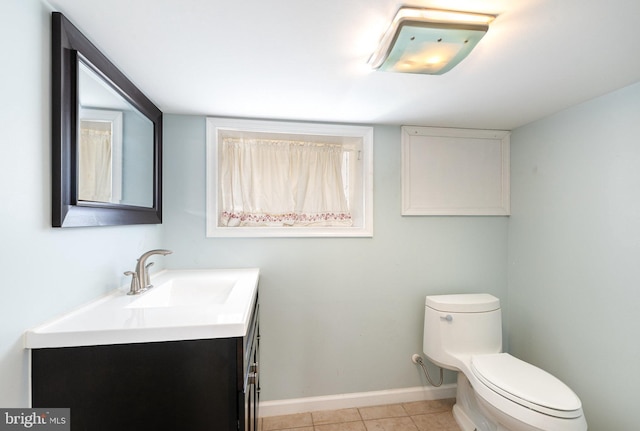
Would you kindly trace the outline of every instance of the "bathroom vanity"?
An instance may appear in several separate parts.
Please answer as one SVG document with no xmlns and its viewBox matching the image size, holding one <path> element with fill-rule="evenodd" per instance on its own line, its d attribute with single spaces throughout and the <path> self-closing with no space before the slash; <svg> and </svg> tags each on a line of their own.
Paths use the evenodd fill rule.
<svg viewBox="0 0 640 431">
<path fill-rule="evenodd" d="M 67 407 L 71 409 L 71 430 L 190 430 L 257 430 L 259 387 L 260 318 L 257 283 L 258 269 L 197 271 L 171 271 L 153 280 L 159 286 L 134 297 L 119 292 L 28 332 L 25 336 L 26 347 L 31 349 L 32 407 Z M 167 287 L 165 279 L 172 280 L 174 292 L 163 292 Z M 225 280 L 213 282 L 205 276 L 212 276 L 212 271 Z"/>
</svg>

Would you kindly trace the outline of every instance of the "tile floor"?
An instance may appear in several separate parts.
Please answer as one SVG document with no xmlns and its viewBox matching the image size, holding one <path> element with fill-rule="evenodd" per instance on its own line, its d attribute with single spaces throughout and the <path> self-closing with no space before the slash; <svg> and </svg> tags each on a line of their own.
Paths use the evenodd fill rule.
<svg viewBox="0 0 640 431">
<path fill-rule="evenodd" d="M 424 401 L 378 406 L 313 412 L 262 418 L 261 431 L 460 431 L 452 415 L 452 409 L 455 399 Z"/>
</svg>

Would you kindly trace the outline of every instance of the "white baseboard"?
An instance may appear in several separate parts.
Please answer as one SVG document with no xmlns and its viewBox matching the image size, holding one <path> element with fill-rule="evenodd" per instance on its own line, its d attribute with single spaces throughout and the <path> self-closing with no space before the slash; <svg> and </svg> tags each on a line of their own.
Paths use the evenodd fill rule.
<svg viewBox="0 0 640 431">
<path fill-rule="evenodd" d="M 340 394 L 323 396 L 260 402 L 260 417 L 266 417 L 275 416 L 323 410 L 330 410 L 346 408 L 352 408 L 428 400 L 455 398 L 456 394 L 456 384 L 446 384 L 439 387 L 417 387 L 367 392 Z"/>
</svg>

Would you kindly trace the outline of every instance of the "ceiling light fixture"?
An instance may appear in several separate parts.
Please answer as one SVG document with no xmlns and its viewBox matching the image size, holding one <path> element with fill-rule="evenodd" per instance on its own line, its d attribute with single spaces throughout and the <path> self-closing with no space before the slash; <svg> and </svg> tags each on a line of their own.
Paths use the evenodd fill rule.
<svg viewBox="0 0 640 431">
<path fill-rule="evenodd" d="M 382 39 L 378 48 L 368 61 L 371 67 L 384 71 L 438 75 L 449 71 L 467 56 L 488 30 L 489 23 L 495 19 L 494 15 L 430 9 L 421 9 L 406 7 L 400 7 L 392 23 Z"/>
</svg>

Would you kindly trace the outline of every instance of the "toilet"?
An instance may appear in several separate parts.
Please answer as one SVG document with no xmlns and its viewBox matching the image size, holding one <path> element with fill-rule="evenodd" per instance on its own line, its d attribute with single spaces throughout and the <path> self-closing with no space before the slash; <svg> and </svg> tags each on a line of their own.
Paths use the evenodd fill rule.
<svg viewBox="0 0 640 431">
<path fill-rule="evenodd" d="M 423 348 L 425 354 L 430 361 L 443 368 L 458 371 L 456 402 L 452 413 L 462 431 L 585 431 L 587 427 L 580 400 L 574 392 L 560 380 L 543 370 L 502 352 L 502 334 L 500 300 L 490 294 L 456 294 L 426 296 Z"/>
</svg>

